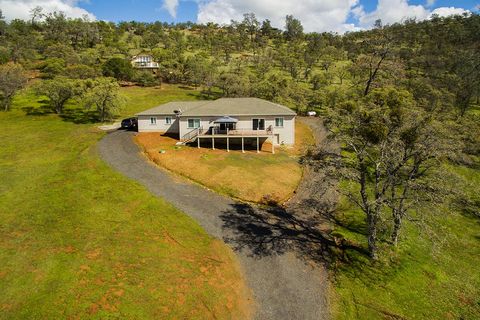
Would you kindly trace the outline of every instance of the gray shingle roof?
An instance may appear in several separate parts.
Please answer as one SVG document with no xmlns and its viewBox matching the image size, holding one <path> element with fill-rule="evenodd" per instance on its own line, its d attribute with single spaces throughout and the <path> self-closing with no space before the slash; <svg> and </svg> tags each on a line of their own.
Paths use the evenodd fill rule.
<svg viewBox="0 0 480 320">
<path fill-rule="evenodd" d="M 226 116 L 239 116 L 262 115 L 297 115 L 294 111 L 287 107 L 261 99 L 255 98 L 222 98 L 214 101 L 172 102 L 139 113 L 136 115 L 167 115 L 174 114 L 174 110 L 182 110 L 181 116 Z"/>
<path fill-rule="evenodd" d="M 174 111 L 179 110 L 177 111 L 185 112 L 192 109 L 209 102 L 210 101 L 181 101 L 177 102 L 170 102 L 144 111 L 136 114 L 137 116 L 140 115 L 175 115 Z"/>
</svg>

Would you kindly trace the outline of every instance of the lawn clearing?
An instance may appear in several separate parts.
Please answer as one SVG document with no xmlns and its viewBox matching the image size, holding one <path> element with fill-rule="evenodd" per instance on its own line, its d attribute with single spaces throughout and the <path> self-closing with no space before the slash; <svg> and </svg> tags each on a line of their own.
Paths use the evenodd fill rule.
<svg viewBox="0 0 480 320">
<path fill-rule="evenodd" d="M 0 113 L 0 137 L 2 144 L 0 155 L 0 305 L 0 319 L 61 319 L 65 318 L 92 319 L 118 318 L 127 319 L 244 319 L 250 316 L 250 299 L 233 254 L 224 244 L 211 238 L 191 219 L 164 201 L 153 196 L 142 187 L 112 170 L 97 157 L 95 144 L 104 135 L 91 124 L 73 124 L 70 118 L 62 119 L 43 111 L 35 115 L 25 116 L 25 106 L 33 115 L 43 105 L 27 92 L 16 98 L 13 112 Z M 125 90 L 132 100 L 155 89 L 141 90 L 136 88 Z M 189 97 L 190 91 L 171 88 L 170 97 Z M 155 103 L 167 97 L 149 97 L 149 92 L 144 99 Z M 144 108 L 130 103 L 128 113 Z M 69 107 L 72 111 L 76 106 L 70 103 Z"/>
<path fill-rule="evenodd" d="M 139 87 L 124 87 L 121 91 L 126 99 L 126 105 L 121 111 L 121 116 L 127 117 L 128 116 L 132 116 L 137 113 L 171 101 L 181 101 L 198 100 L 202 99 L 200 91 L 191 89 L 182 89 L 174 85 L 163 84 L 161 87 L 149 87 L 145 88 Z"/>
<path fill-rule="evenodd" d="M 276 154 L 271 154 L 271 146 L 268 142 L 263 145 L 261 154 L 251 150 L 243 153 L 239 150 L 226 151 L 221 149 L 199 148 L 192 146 L 175 146 L 176 139 L 156 133 L 142 133 L 135 135 L 136 142 L 143 148 L 146 155 L 153 161 L 160 166 L 179 175 L 186 177 L 220 193 L 251 202 L 275 202 L 280 203 L 286 201 L 293 193 L 297 187 L 302 177 L 302 170 L 297 158 L 306 147 L 314 143 L 313 134 L 306 124 L 296 121 L 296 145 L 295 149 L 278 148 Z"/>
</svg>

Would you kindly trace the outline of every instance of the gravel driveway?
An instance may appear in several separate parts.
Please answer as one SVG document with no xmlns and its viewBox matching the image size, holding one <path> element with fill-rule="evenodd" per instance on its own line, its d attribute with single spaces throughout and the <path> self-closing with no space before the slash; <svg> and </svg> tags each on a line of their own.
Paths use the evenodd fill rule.
<svg viewBox="0 0 480 320">
<path fill-rule="evenodd" d="M 176 177 L 152 164 L 142 155 L 139 148 L 132 140 L 134 132 L 116 131 L 105 136 L 98 144 L 99 154 L 110 166 L 143 185 L 152 193 L 167 200 L 194 219 L 211 235 L 223 240 L 234 249 L 242 267 L 247 284 L 253 292 L 255 303 L 254 319 L 329 319 L 327 297 L 327 273 L 321 264 L 312 262 L 313 252 L 318 251 L 318 244 L 312 231 L 292 213 L 282 208 L 260 208 L 247 204 L 238 202 Z"/>
</svg>

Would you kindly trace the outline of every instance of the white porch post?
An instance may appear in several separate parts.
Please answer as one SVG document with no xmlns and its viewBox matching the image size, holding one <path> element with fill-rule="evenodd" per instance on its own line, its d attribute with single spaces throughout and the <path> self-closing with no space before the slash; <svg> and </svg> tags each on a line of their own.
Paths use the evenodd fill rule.
<svg viewBox="0 0 480 320">
<path fill-rule="evenodd" d="M 215 142 L 214 138 L 215 132 L 215 127 L 213 127 L 212 130 L 212 150 L 215 150 Z"/>
<path fill-rule="evenodd" d="M 227 152 L 230 152 L 229 147 L 229 139 L 228 134 L 229 136 L 229 130 L 227 126 Z"/>
<path fill-rule="evenodd" d="M 197 146 L 200 150 L 200 137 L 197 137 Z"/>
<path fill-rule="evenodd" d="M 243 135 L 241 139 L 242 141 L 242 153 L 245 153 L 244 148 L 244 138 Z"/>
<path fill-rule="evenodd" d="M 272 134 L 271 140 L 272 138 L 271 144 L 272 142 L 272 154 L 275 154 L 274 143 L 274 136 Z"/>
<path fill-rule="evenodd" d="M 257 153 L 259 153 L 260 152 L 259 147 L 259 138 L 257 135 Z"/>
</svg>

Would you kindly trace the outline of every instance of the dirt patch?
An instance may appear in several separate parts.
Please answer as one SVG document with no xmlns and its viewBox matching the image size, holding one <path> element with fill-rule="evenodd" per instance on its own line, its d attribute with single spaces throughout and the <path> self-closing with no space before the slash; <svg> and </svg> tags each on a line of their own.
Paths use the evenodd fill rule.
<svg viewBox="0 0 480 320">
<path fill-rule="evenodd" d="M 254 150 L 247 151 L 243 153 L 239 150 L 226 151 L 221 149 L 197 148 L 193 146 L 176 146 L 177 140 L 159 133 L 141 133 L 135 136 L 136 143 L 140 145 L 149 159 L 161 167 L 192 180 L 220 193 L 251 202 L 264 203 L 282 203 L 291 197 L 296 189 L 302 177 L 302 169 L 297 159 L 314 141 L 313 135 L 308 126 L 302 123 L 296 123 L 296 138 L 297 142 L 294 148 L 277 147 L 276 155 L 271 153 L 271 145 L 268 141 L 262 145 L 262 152 L 258 153 Z"/>
<path fill-rule="evenodd" d="M 94 260 L 98 259 L 102 252 L 103 251 L 99 248 L 96 249 L 88 252 L 87 251 L 86 258 L 90 260 Z"/>
</svg>

